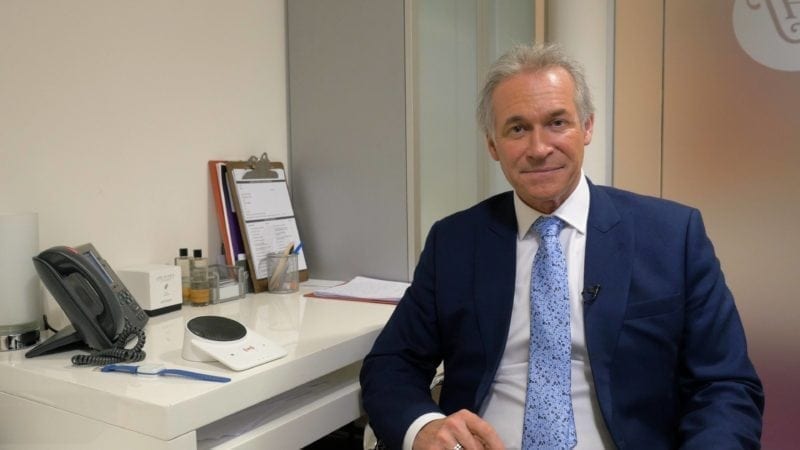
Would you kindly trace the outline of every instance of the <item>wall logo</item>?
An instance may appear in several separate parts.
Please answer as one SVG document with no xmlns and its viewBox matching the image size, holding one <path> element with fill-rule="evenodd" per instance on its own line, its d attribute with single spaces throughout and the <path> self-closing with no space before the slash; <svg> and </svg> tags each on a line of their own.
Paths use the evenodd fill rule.
<svg viewBox="0 0 800 450">
<path fill-rule="evenodd" d="M 736 37 L 743 50 L 756 61 L 770 68 L 787 71 L 800 71 L 800 0 L 736 0 L 733 12 L 733 24 Z"/>
</svg>

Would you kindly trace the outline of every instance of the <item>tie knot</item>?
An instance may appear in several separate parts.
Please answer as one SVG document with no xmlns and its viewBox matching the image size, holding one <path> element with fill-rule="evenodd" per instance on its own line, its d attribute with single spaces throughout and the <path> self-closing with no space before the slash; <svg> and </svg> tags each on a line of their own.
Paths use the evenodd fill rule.
<svg viewBox="0 0 800 450">
<path fill-rule="evenodd" d="M 535 233 L 542 237 L 558 235 L 565 224 L 561 219 L 555 216 L 541 216 L 533 223 L 532 227 Z"/>
</svg>

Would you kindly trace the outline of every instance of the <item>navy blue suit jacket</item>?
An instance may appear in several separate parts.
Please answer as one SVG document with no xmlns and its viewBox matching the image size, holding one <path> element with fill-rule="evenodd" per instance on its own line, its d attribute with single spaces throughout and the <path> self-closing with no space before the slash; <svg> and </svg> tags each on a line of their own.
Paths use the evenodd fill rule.
<svg viewBox="0 0 800 450">
<path fill-rule="evenodd" d="M 630 449 L 713 448 L 759 448 L 764 391 L 748 356 L 741 322 L 698 210 L 667 201 L 591 184 L 584 276 L 585 286 L 600 285 L 598 295 L 584 304 L 585 334 L 599 405 L 606 424 L 617 447 Z M 478 412 L 494 378 L 506 342 L 514 294 L 517 228 L 512 195 L 509 191 L 437 222 L 431 229 L 411 285 L 366 358 L 361 373 L 363 402 L 377 436 L 392 448 L 399 448 L 409 424 L 423 413 L 439 411 L 449 415 L 463 408 Z M 429 383 L 441 360 L 444 364 L 445 379 L 438 405 L 431 400 Z"/>
</svg>

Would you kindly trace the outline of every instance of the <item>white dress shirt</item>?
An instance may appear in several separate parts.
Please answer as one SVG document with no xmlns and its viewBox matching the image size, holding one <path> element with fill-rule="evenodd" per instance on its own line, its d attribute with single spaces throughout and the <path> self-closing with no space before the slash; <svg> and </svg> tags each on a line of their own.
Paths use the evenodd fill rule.
<svg viewBox="0 0 800 450">
<path fill-rule="evenodd" d="M 515 293 L 508 337 L 503 355 L 488 396 L 481 408 L 480 415 L 493 426 L 508 449 L 518 449 L 521 445 L 529 359 L 530 319 L 530 285 L 533 260 L 539 244 L 534 234 L 530 232 L 531 225 L 542 214 L 527 205 L 514 193 L 514 203 L 518 226 L 516 260 Z M 579 184 L 571 195 L 553 214 L 563 220 L 566 224 L 559 236 L 567 262 L 570 304 L 572 349 L 571 356 L 571 389 L 577 439 L 576 449 L 601 449 L 614 447 L 601 415 L 595 393 L 584 333 L 582 296 L 586 237 L 590 195 L 587 181 L 582 174 Z M 444 416 L 440 414 L 426 414 L 417 419 L 409 428 L 404 437 L 404 450 L 411 450 L 414 438 L 421 428 L 430 421 Z"/>
<path fill-rule="evenodd" d="M 482 407 L 480 415 L 494 427 L 508 449 L 520 448 L 521 444 L 529 358 L 530 320 L 530 285 L 533 260 L 540 243 L 530 230 L 531 226 L 542 214 L 528 206 L 515 194 L 514 203 L 518 226 L 518 233 L 516 254 L 517 258 L 514 300 L 508 338 L 500 364 L 488 396 Z M 559 236 L 567 262 L 569 290 L 572 351 L 571 356 L 571 391 L 577 439 L 576 449 L 594 449 L 613 448 L 613 442 L 608 434 L 596 398 L 585 340 L 582 297 L 587 225 L 590 198 L 587 180 L 582 176 L 578 186 L 570 196 L 553 214 L 563 220 L 566 224 Z"/>
</svg>

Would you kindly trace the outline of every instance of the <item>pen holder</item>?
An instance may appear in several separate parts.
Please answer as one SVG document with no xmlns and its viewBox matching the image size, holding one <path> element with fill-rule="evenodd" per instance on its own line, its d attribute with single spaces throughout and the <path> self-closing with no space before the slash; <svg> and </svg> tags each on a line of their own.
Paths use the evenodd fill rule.
<svg viewBox="0 0 800 450">
<path fill-rule="evenodd" d="M 298 291 L 299 287 L 298 255 L 294 253 L 287 254 L 279 253 L 270 253 L 266 256 L 269 280 L 268 285 L 268 291 L 274 293 L 290 293 Z"/>
</svg>

